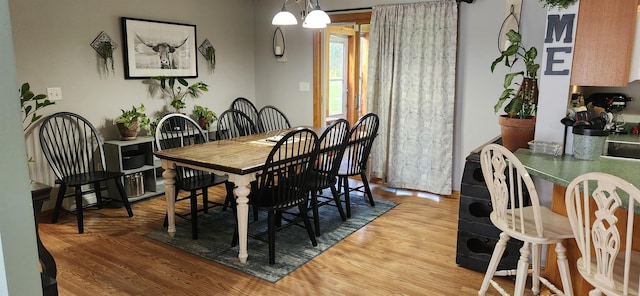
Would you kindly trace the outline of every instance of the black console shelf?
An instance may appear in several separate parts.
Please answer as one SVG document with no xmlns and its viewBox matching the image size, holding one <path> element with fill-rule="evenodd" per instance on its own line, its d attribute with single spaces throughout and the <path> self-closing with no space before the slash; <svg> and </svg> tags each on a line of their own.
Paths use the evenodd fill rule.
<svg viewBox="0 0 640 296">
<path fill-rule="evenodd" d="M 466 159 L 461 185 L 460 194 L 456 262 L 459 266 L 485 273 L 494 248 L 499 238 L 500 231 L 490 222 L 489 215 L 492 210 L 490 194 L 486 186 L 482 172 L 479 156 L 483 147 L 491 143 L 501 144 L 501 138 L 498 137 L 472 151 Z M 516 269 L 519 257 L 519 250 L 522 246 L 522 242 L 510 239 L 498 269 Z"/>
</svg>

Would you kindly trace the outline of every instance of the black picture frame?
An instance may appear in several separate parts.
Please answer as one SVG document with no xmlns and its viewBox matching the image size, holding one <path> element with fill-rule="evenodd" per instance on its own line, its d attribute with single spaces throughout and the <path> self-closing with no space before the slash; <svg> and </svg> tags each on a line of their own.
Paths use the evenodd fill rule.
<svg viewBox="0 0 640 296">
<path fill-rule="evenodd" d="M 159 21 L 133 18 L 121 17 L 123 42 L 125 79 L 144 79 L 159 76 L 193 78 L 198 77 L 196 34 L 196 25 Z"/>
</svg>

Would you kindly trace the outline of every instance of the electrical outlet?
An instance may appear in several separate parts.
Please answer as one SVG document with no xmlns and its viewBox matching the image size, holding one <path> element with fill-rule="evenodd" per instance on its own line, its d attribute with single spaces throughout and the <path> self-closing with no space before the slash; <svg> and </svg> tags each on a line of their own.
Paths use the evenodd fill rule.
<svg viewBox="0 0 640 296">
<path fill-rule="evenodd" d="M 62 100 L 61 89 L 60 87 L 55 87 L 51 88 L 47 88 L 47 95 L 48 99 L 53 101 Z"/>
</svg>

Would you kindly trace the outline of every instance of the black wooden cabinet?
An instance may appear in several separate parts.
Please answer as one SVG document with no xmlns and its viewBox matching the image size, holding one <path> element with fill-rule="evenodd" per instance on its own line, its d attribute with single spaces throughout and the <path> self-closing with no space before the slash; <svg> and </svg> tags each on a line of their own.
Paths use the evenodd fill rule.
<svg viewBox="0 0 640 296">
<path fill-rule="evenodd" d="M 489 216 L 492 210 L 490 194 L 486 186 L 482 172 L 479 156 L 484 145 L 471 152 L 466 161 L 461 182 L 459 209 L 459 215 L 456 258 L 456 262 L 459 266 L 485 273 L 494 248 L 499 238 L 500 231 L 490 221 Z M 519 258 L 519 250 L 523 243 L 515 240 L 510 240 L 497 270 L 508 269 L 515 269 Z M 501 144 L 499 138 L 489 142 Z"/>
</svg>

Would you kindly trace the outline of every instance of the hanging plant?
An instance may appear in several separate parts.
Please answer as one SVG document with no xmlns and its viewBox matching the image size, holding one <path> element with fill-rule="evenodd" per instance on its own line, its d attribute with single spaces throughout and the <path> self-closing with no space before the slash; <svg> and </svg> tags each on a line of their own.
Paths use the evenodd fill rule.
<svg viewBox="0 0 640 296">
<path fill-rule="evenodd" d="M 205 58 L 207 61 L 211 70 L 213 71 L 215 69 L 216 59 L 215 52 L 216 52 L 214 47 L 208 47 L 206 50 L 206 54 Z"/>
<path fill-rule="evenodd" d="M 552 8 L 557 7 L 566 9 L 567 8 L 577 2 L 577 0 L 540 0 L 540 2 L 544 3 L 544 7 Z"/>
<path fill-rule="evenodd" d="M 216 51 L 215 49 L 208 39 L 205 39 L 198 49 L 200 52 L 204 57 L 208 64 L 209 68 L 212 72 L 215 70 L 216 62 Z"/>
<path fill-rule="evenodd" d="M 102 58 L 105 71 L 108 72 L 110 67 L 112 72 L 114 72 L 113 53 L 113 47 L 111 43 L 107 42 L 102 42 L 99 46 L 98 52 Z"/>
<path fill-rule="evenodd" d="M 118 46 L 105 32 L 101 32 L 94 40 L 91 44 L 91 47 L 94 48 L 102 60 L 102 64 L 106 73 L 108 73 L 110 69 L 113 74 L 115 72 L 114 67 L 113 52 Z"/>
</svg>

